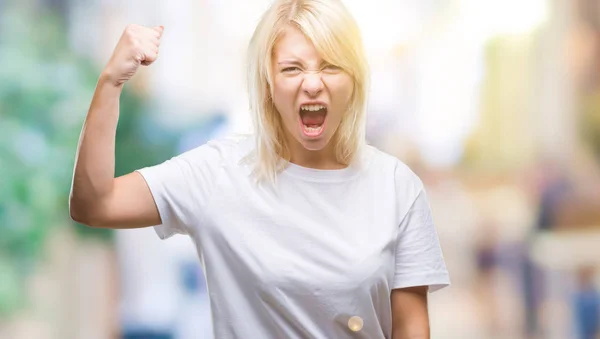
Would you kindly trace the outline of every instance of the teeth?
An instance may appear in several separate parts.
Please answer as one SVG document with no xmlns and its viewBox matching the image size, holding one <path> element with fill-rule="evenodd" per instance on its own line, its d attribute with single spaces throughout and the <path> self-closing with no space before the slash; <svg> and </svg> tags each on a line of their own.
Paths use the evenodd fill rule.
<svg viewBox="0 0 600 339">
<path fill-rule="evenodd" d="M 324 126 L 323 125 L 316 127 L 311 127 L 304 125 L 304 131 L 309 135 L 316 135 L 320 134 L 323 129 Z"/>
<path fill-rule="evenodd" d="M 301 110 L 316 111 L 320 110 L 325 108 L 325 106 L 321 105 L 303 105 L 302 107 L 301 105 Z"/>
</svg>

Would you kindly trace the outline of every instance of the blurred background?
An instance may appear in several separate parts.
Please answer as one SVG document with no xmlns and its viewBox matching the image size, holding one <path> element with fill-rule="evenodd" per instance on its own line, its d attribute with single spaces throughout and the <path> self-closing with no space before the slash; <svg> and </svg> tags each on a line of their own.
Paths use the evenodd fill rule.
<svg viewBox="0 0 600 339">
<path fill-rule="evenodd" d="M 453 285 L 430 296 L 433 338 L 554 338 L 597 339 L 600 317 L 600 0 L 345 0 L 362 28 L 373 72 L 368 127 L 368 142 L 404 160 L 425 181 Z M 165 26 L 159 61 L 142 70 L 124 88 L 117 142 L 117 175 L 158 163 L 216 137 L 251 129 L 244 78 L 244 51 L 260 15 L 271 0 L 78 0 L 0 0 L 0 338 L 23 339 L 85 338 L 210 338 L 210 316 L 203 277 L 191 241 L 181 236 L 161 242 L 151 229 L 112 231 L 90 229 L 70 221 L 67 203 L 78 136 L 99 75 L 127 23 Z"/>
</svg>

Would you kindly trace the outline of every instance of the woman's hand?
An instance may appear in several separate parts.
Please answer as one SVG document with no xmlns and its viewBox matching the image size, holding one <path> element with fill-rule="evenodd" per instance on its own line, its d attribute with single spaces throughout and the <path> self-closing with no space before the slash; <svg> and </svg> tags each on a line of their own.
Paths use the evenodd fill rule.
<svg viewBox="0 0 600 339">
<path fill-rule="evenodd" d="M 125 29 L 121 37 L 114 50 L 112 55 L 103 72 L 104 77 L 112 84 L 116 86 L 121 86 L 135 74 L 140 65 L 148 66 L 157 60 L 159 51 L 160 41 L 163 31 L 163 26 L 153 27 L 147 27 L 133 24 L 129 24 Z"/>
</svg>

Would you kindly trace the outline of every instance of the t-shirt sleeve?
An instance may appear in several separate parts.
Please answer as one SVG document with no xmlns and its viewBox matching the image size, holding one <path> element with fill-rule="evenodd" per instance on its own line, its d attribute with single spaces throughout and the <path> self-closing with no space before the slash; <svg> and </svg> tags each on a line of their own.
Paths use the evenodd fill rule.
<svg viewBox="0 0 600 339">
<path fill-rule="evenodd" d="M 449 285 L 450 281 L 437 232 L 435 228 L 429 203 L 424 188 L 421 188 L 417 196 L 405 216 L 401 221 L 395 250 L 395 272 L 393 288 L 402 288 L 418 286 L 428 286 L 431 293 Z"/>
<path fill-rule="evenodd" d="M 188 235 L 192 233 L 195 225 L 199 223 L 203 216 L 206 205 L 209 201 L 221 167 L 223 158 L 223 150 L 215 140 L 181 154 L 157 165 L 137 170 L 144 178 L 152 194 L 163 224 L 153 226 L 160 239 L 166 239 L 175 234 L 181 234 Z"/>
</svg>

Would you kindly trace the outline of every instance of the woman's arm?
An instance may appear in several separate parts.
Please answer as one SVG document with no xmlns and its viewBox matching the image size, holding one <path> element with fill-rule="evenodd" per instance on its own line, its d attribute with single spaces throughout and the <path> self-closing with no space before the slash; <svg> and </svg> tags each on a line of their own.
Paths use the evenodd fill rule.
<svg viewBox="0 0 600 339">
<path fill-rule="evenodd" d="M 123 84 L 132 77 L 140 65 L 149 65 L 156 60 L 163 27 L 149 28 L 130 24 L 125 30 L 98 82 L 82 131 L 77 151 L 69 205 L 71 217 L 75 220 L 89 226 L 116 228 L 140 227 L 160 224 L 161 220 L 150 191 L 140 174 L 133 173 L 114 179 L 115 157 L 115 138 L 119 114 L 119 101 Z"/>
<path fill-rule="evenodd" d="M 391 298 L 392 312 L 392 339 L 430 339 L 430 334 L 427 299 L 428 287 L 426 286 L 415 287 L 396 289 L 392 290 Z"/>
</svg>

